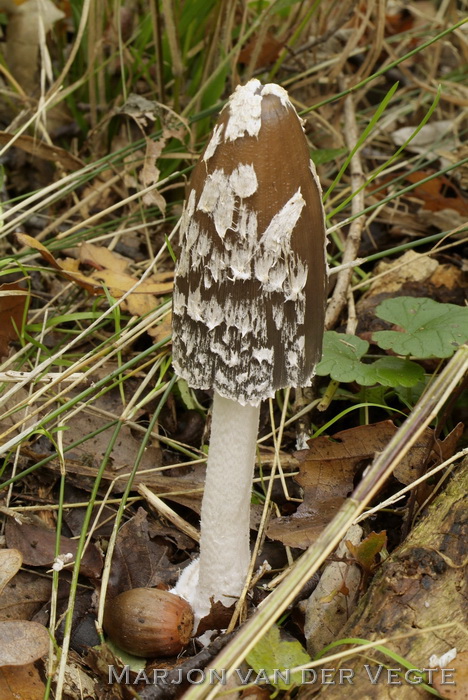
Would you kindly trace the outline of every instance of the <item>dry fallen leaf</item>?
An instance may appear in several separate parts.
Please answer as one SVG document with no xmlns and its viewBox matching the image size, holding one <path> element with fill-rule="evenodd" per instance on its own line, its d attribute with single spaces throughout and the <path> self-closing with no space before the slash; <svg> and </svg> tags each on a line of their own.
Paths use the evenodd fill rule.
<svg viewBox="0 0 468 700">
<path fill-rule="evenodd" d="M 39 158 L 58 163 L 65 171 L 75 171 L 85 167 L 84 163 L 67 151 L 57 146 L 46 143 L 34 137 L 24 134 L 17 136 L 0 130 L 0 146 L 7 146 L 14 137 L 14 147 Z"/>
<path fill-rule="evenodd" d="M 16 512 L 14 517 L 7 517 L 5 528 L 5 535 L 8 546 L 18 549 L 22 554 L 24 563 L 33 566 L 49 566 L 53 564 L 55 557 L 55 551 L 56 533 L 53 529 L 45 527 L 42 520 L 34 516 L 21 516 Z M 94 544 L 90 544 L 86 549 L 81 559 L 80 566 L 81 573 L 92 578 L 98 578 L 102 568 L 102 557 Z M 68 564 L 72 563 L 77 550 L 78 541 L 62 536 L 60 540 L 60 555 L 65 557 L 71 553 L 71 558 L 65 558 Z"/>
<path fill-rule="evenodd" d="M 4 549 L 0 551 L 0 595 L 9 581 L 13 578 L 20 568 L 22 564 L 22 557 L 21 552 L 15 549 Z"/>
<path fill-rule="evenodd" d="M 99 270 L 107 269 L 117 273 L 122 273 L 129 267 L 130 260 L 112 251 L 105 247 L 96 245 L 91 243 L 85 242 L 79 246 L 79 260 L 85 264 L 89 265 Z"/>
<path fill-rule="evenodd" d="M 307 651 L 313 657 L 326 645 L 336 638 L 356 606 L 361 578 L 361 572 L 358 566 L 347 557 L 347 542 L 358 548 L 363 532 L 362 528 L 358 525 L 352 525 L 346 534 L 346 542 L 342 541 L 338 547 L 334 556 L 335 559 L 349 559 L 345 561 L 332 561 L 327 564 L 317 586 L 307 600 L 305 615 L 305 625 L 304 632 L 307 643 Z"/>
<path fill-rule="evenodd" d="M 22 245 L 30 247 L 39 252 L 42 256 L 52 267 L 61 272 L 64 277 L 80 286 L 93 295 L 104 293 L 102 286 L 94 282 L 84 275 L 78 272 L 70 272 L 66 271 L 45 246 L 38 241 L 27 234 L 17 233 L 16 235 L 18 240 Z"/>
<path fill-rule="evenodd" d="M 164 295 L 170 293 L 173 287 L 173 282 L 153 282 L 149 279 L 143 281 L 122 303 L 122 308 L 133 315 L 142 316 L 152 311 L 157 307 L 158 303 L 155 295 Z M 113 297 L 119 298 L 136 284 L 137 280 L 131 276 L 126 274 L 107 269 L 92 273 L 92 277 L 103 282 L 108 288 Z"/>
<path fill-rule="evenodd" d="M 453 120 L 440 120 L 438 121 L 432 121 L 421 128 L 417 134 L 415 134 L 411 141 L 405 148 L 409 151 L 416 153 L 425 153 L 430 152 L 444 139 L 444 146 L 455 146 L 455 138 Z M 398 129 L 390 134 L 393 141 L 397 146 L 401 146 L 406 141 L 414 134 L 414 126 L 406 126 Z"/>
<path fill-rule="evenodd" d="M 439 263 L 433 259 L 410 250 L 398 258 L 389 262 L 383 261 L 378 264 L 375 269 L 376 278 L 371 283 L 369 289 L 365 294 L 363 298 L 367 298 L 382 293 L 393 293 L 397 291 L 407 282 L 422 282 L 428 279 L 437 270 Z"/>
<path fill-rule="evenodd" d="M 51 579 L 26 571 L 21 570 L 14 577 L 5 587 L 3 591 L 0 595 L 0 620 L 30 620 L 50 598 L 52 584 Z"/>
<path fill-rule="evenodd" d="M 115 297 L 121 296 L 135 285 L 139 281 L 130 275 L 120 272 L 116 272 L 110 269 L 106 269 L 96 271 L 92 273 L 92 278 L 102 281 Z M 150 277 L 142 282 L 135 291 L 135 294 L 142 294 L 162 295 L 169 294 L 173 288 L 173 282 L 153 282 Z"/>
<path fill-rule="evenodd" d="M 168 548 L 160 544 L 151 538 L 147 516 L 147 511 L 140 507 L 136 514 L 120 528 L 118 533 L 109 577 L 108 594 L 110 598 L 132 588 L 145 587 L 154 587 L 161 583 L 173 585 L 177 579 L 181 568 L 172 564 L 167 557 Z"/>
<path fill-rule="evenodd" d="M 0 359 L 8 355 L 10 342 L 18 339 L 18 331 L 21 331 L 23 322 L 25 308 L 29 294 L 28 290 L 23 288 L 17 283 L 5 283 L 0 286 Z"/>
<path fill-rule="evenodd" d="M 309 441 L 310 448 L 294 453 L 300 463 L 300 475 L 294 478 L 302 487 L 304 492 L 303 501 L 294 515 L 271 520 L 267 532 L 268 537 L 281 541 L 285 545 L 304 549 L 314 542 L 326 524 L 330 522 L 341 506 L 346 497 L 352 492 L 354 477 L 359 468 L 363 468 L 372 461 L 376 453 L 381 452 L 398 428 L 390 421 L 383 421 L 375 424 L 359 426 L 337 433 L 330 437 L 321 436 L 314 440 Z M 428 458 L 433 436 L 432 430 L 427 429 L 402 461 L 403 468 L 419 470 Z"/>
<path fill-rule="evenodd" d="M 278 57 L 281 51 L 284 47 L 284 43 L 277 40 L 275 36 L 271 32 L 267 32 L 263 39 L 260 51 L 258 45 L 259 37 L 254 35 L 246 45 L 241 50 L 238 57 L 238 62 L 247 65 L 250 61 L 254 52 L 257 51 L 258 53 L 256 57 L 254 68 L 262 67 L 273 63 Z"/>
<path fill-rule="evenodd" d="M 82 246 L 83 253 L 88 263 L 103 269 L 95 270 L 89 277 L 78 271 L 68 257 L 65 262 L 57 261 L 47 248 L 37 240 L 25 234 L 17 234 L 17 238 L 22 245 L 30 247 L 39 252 L 49 264 L 61 273 L 64 277 L 80 286 L 93 295 L 104 294 L 104 288 L 100 281 L 108 288 L 112 296 L 117 299 L 124 295 L 139 281 L 121 270 L 127 268 L 126 259 L 103 248 L 89 244 Z M 122 303 L 122 308 L 133 315 L 142 316 L 154 310 L 158 303 L 156 297 L 171 293 L 173 286 L 173 282 L 160 282 L 154 277 L 143 281 Z M 111 268 L 105 267 L 110 264 Z"/>
<path fill-rule="evenodd" d="M 14 620 L 10 621 L 0 621 L 0 666 L 23 666 L 34 662 L 46 654 L 48 651 L 50 639 L 47 629 L 38 623 L 30 621 L 20 620 Z"/>
<path fill-rule="evenodd" d="M 449 700 L 465 700 L 468 696 L 468 651 L 461 651 L 447 666 L 454 671 L 450 673 L 446 670 L 446 677 L 444 680 L 440 672 L 434 674 L 432 685 L 440 694 L 442 698 Z"/>
<path fill-rule="evenodd" d="M 426 182 L 416 186 L 410 194 L 422 201 L 422 205 L 424 209 L 434 212 L 446 209 L 454 210 L 465 217 L 468 216 L 468 200 L 458 188 L 445 176 L 439 175 Z M 426 170 L 428 171 L 419 171 L 407 174 L 405 179 L 414 184 L 422 181 L 435 171 Z"/>
<path fill-rule="evenodd" d="M 465 427 L 463 423 L 459 423 L 454 428 L 446 437 L 443 441 L 438 439 L 432 444 L 431 430 L 427 429 L 423 434 L 427 440 L 427 448 L 431 448 L 431 451 L 426 453 L 427 454 L 425 462 L 429 469 L 441 463 L 450 457 L 455 453 L 457 444 L 463 435 Z M 403 484 L 407 485 L 411 483 L 421 476 L 421 469 L 424 463 L 420 460 L 403 459 L 395 468 L 393 474 L 395 478 Z"/>
<path fill-rule="evenodd" d="M 32 664 L 20 666 L 6 666 L 0 669 L 0 697 L 4 700 L 43 700 L 45 692 L 45 686 L 40 677 L 38 669 Z"/>
<path fill-rule="evenodd" d="M 172 330 L 172 315 L 170 311 L 162 320 L 162 321 L 150 327 L 147 331 L 148 335 L 157 343 L 171 336 Z"/>
</svg>

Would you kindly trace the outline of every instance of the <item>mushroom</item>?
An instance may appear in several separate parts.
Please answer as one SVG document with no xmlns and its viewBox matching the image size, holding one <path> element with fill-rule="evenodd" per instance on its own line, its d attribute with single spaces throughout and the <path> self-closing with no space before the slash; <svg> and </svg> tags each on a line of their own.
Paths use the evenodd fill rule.
<svg viewBox="0 0 468 700">
<path fill-rule="evenodd" d="M 237 88 L 222 111 L 208 143 L 193 172 L 181 223 L 181 250 L 175 274 L 173 305 L 173 363 L 176 373 L 194 389 L 214 389 L 211 431 L 201 518 L 200 558 L 193 569 L 182 576 L 175 591 L 188 598 L 194 609 L 196 621 L 206 616 L 217 601 L 229 608 L 244 589 L 249 562 L 249 514 L 261 401 L 270 397 L 280 388 L 309 386 L 321 353 L 326 292 L 325 226 L 320 187 L 301 122 L 284 89 L 275 84 L 263 85 L 255 79 Z"/>
</svg>

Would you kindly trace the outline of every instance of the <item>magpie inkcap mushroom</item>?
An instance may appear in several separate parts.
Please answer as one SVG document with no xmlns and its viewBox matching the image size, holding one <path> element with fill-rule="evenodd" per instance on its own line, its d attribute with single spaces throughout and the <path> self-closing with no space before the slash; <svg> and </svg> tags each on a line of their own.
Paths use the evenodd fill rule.
<svg viewBox="0 0 468 700">
<path fill-rule="evenodd" d="M 214 601 L 230 606 L 243 590 L 249 561 L 249 511 L 260 403 L 281 388 L 309 386 L 321 354 L 326 294 L 325 222 L 319 181 L 311 159 L 303 125 L 285 90 L 275 84 L 263 85 L 255 79 L 237 88 L 222 111 L 204 151 L 194 169 L 181 222 L 181 252 L 176 269 L 173 302 L 173 362 L 176 373 L 193 388 L 214 390 L 213 414 L 207 472 L 201 517 L 201 537 L 198 581 L 190 598 L 198 619 L 208 613 Z"/>
</svg>

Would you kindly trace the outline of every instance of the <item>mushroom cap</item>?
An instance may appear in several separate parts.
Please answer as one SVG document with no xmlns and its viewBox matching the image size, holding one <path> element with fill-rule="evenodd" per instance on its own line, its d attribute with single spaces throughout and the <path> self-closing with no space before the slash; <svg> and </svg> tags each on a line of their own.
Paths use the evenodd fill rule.
<svg viewBox="0 0 468 700">
<path fill-rule="evenodd" d="M 274 84 L 264 85 L 255 79 L 237 88 L 222 111 L 209 141 L 192 174 L 180 229 L 181 251 L 176 269 L 173 302 L 173 363 L 176 371 L 192 388 L 215 389 L 221 396 L 254 406 L 281 388 L 308 385 L 321 354 L 326 293 L 325 224 L 320 185 L 309 152 L 302 124 L 284 89 Z"/>
</svg>

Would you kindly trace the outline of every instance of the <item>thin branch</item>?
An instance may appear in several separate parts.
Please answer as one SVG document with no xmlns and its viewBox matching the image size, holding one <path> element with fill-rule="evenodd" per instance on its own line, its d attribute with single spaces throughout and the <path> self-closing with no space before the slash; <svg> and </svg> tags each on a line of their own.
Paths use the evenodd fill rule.
<svg viewBox="0 0 468 700">
<path fill-rule="evenodd" d="M 353 269 L 351 265 L 357 256 L 360 244 L 362 231 L 364 226 L 365 218 L 361 216 L 352 221 L 346 241 L 341 270 L 338 274 L 336 285 L 328 306 L 325 319 L 325 327 L 328 329 L 334 326 L 347 302 L 348 292 L 351 282 Z M 356 215 L 364 209 L 364 189 L 360 189 L 364 180 L 364 175 L 359 151 L 357 151 L 351 160 L 350 166 L 351 172 L 351 188 L 356 194 L 352 201 L 352 215 Z M 353 98 L 350 94 L 345 100 L 345 130 L 347 146 L 351 151 L 355 146 L 358 140 L 358 136 Z"/>
</svg>

